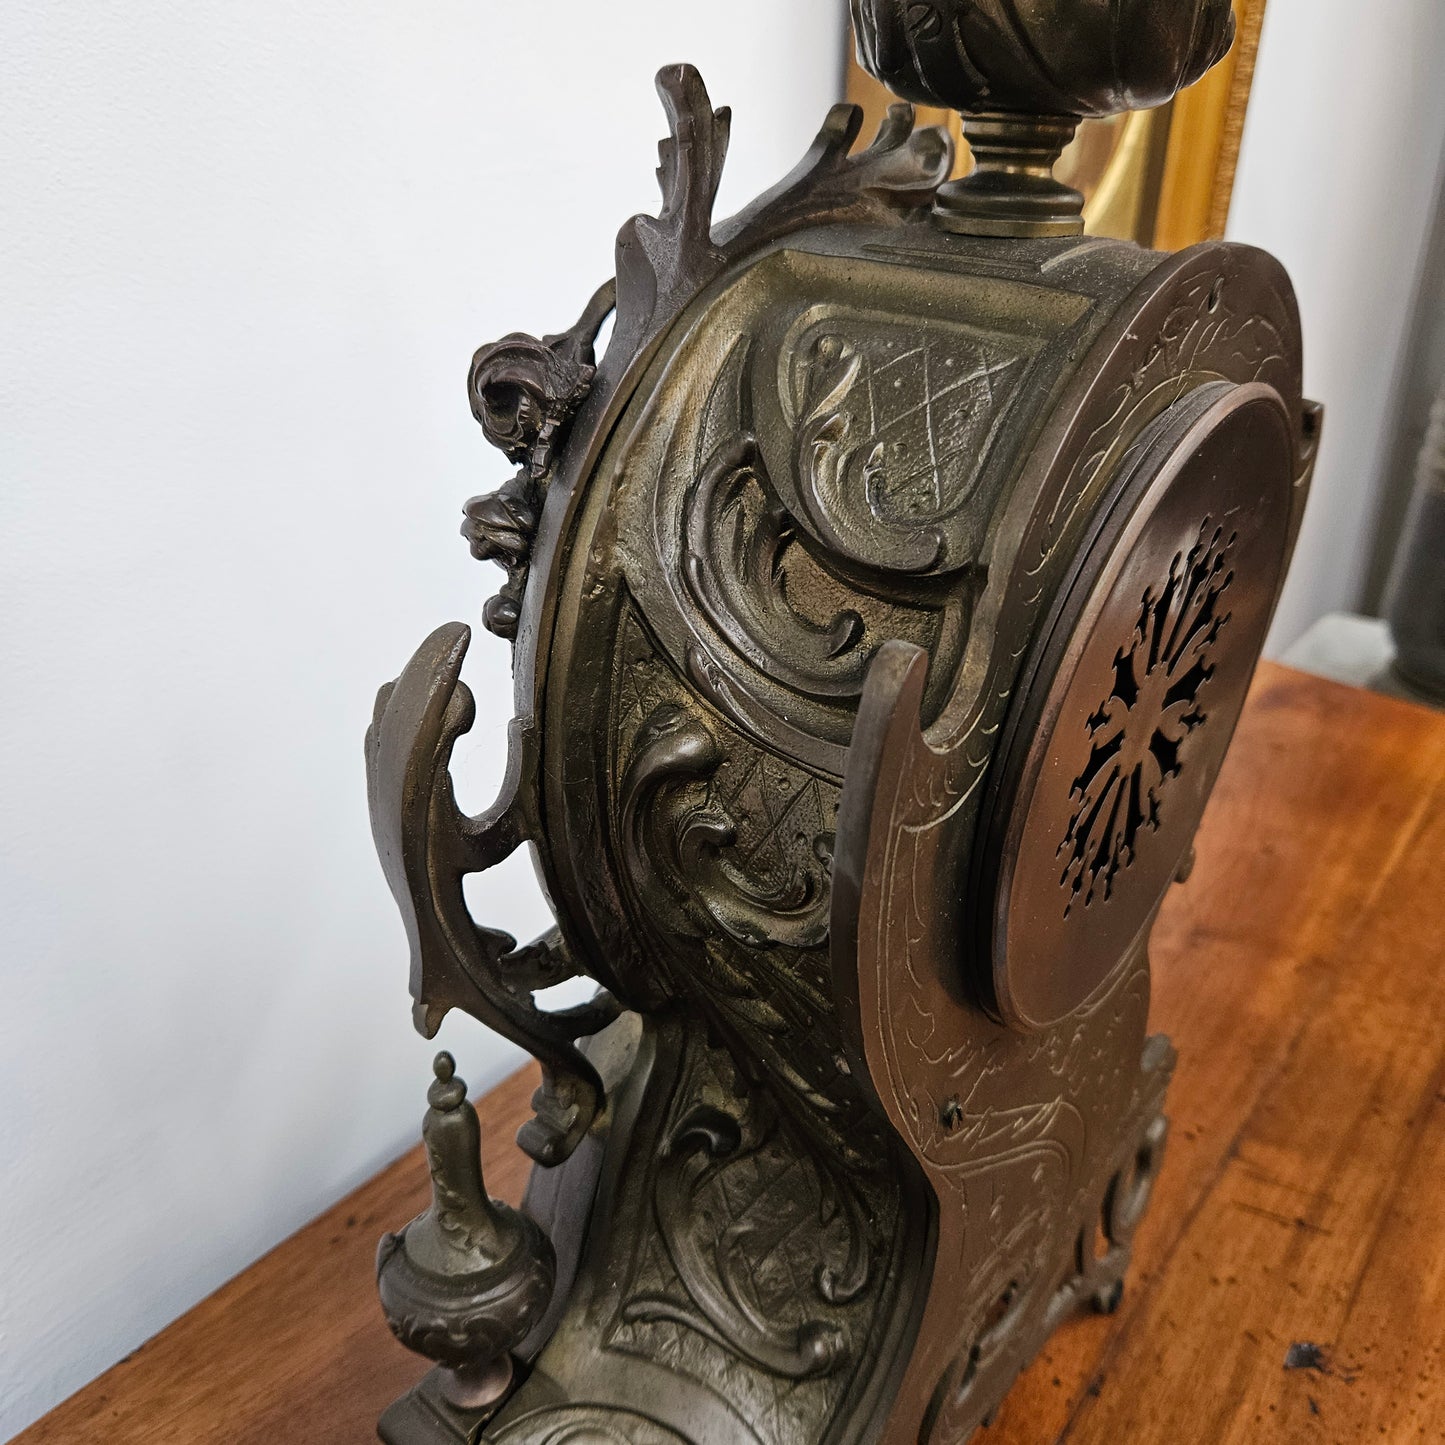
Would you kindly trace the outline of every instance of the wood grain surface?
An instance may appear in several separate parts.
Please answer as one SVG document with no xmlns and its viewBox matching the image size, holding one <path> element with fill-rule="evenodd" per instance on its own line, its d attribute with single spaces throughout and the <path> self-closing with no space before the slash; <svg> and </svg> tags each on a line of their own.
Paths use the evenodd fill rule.
<svg viewBox="0 0 1445 1445">
<path fill-rule="evenodd" d="M 1261 1442 L 1445 1442 L 1445 716 L 1268 665 L 1262 668 L 1201 837 L 1194 877 L 1170 897 L 1155 934 L 1153 1023 L 1179 1047 L 1168 1154 L 1119 1313 L 1067 1325 L 1019 1382 L 977 1445 L 1257 1445 Z M 21 1436 L 22 1445 L 293 1445 L 365 1445 L 383 1406 L 424 1372 L 387 1334 L 372 1289 L 375 1240 L 425 1206 L 425 1168 L 415 1152 L 360 1189 Z M 492 1191 L 516 1201 L 528 1162 L 507 1142 L 526 1115 L 535 1075 L 525 1070 L 481 1103 Z"/>
</svg>

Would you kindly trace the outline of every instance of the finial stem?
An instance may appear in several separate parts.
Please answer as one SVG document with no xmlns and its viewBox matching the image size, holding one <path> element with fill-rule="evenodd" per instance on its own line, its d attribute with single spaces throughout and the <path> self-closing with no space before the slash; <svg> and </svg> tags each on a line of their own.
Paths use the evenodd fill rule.
<svg viewBox="0 0 1445 1445">
<path fill-rule="evenodd" d="M 1077 129 L 1079 117 L 987 113 L 964 115 L 963 128 L 975 160 L 975 171 L 940 188 L 935 199 L 935 221 L 947 230 L 970 235 L 1020 237 L 1076 236 L 1083 233 L 1083 194 L 1055 180 L 1052 169 Z"/>
</svg>

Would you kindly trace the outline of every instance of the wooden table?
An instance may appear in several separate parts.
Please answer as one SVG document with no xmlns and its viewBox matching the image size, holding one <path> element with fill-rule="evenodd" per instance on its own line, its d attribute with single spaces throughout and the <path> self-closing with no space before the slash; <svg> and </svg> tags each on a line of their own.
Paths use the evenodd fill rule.
<svg viewBox="0 0 1445 1445">
<path fill-rule="evenodd" d="M 1172 1138 L 1120 1312 L 1068 1325 L 1017 1385 L 980 1445 L 1213 1445 L 1217 1442 L 1445 1442 L 1445 716 L 1268 665 L 1262 669 L 1201 837 L 1195 876 L 1171 896 L 1155 936 L 1154 1025 L 1173 1036 L 1181 1057 L 1170 1095 Z M 364 1445 L 382 1408 L 423 1371 L 388 1335 L 372 1293 L 376 1237 L 424 1207 L 424 1166 L 414 1153 L 370 1182 L 18 1438 L 25 1445 Z M 482 1101 L 492 1190 L 516 1201 L 527 1162 L 506 1143 L 525 1116 L 534 1078 L 524 1071 Z M 1294 1344 L 1320 1346 L 1295 1353 L 1315 1368 L 1285 1368 Z"/>
</svg>

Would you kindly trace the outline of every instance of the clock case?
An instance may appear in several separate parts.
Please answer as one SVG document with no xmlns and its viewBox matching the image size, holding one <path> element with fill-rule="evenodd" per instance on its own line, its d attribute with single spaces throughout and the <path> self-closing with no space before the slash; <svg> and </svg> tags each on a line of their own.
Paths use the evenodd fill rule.
<svg viewBox="0 0 1445 1445">
<path fill-rule="evenodd" d="M 477 818 L 457 809 L 446 765 L 474 710 L 460 673 L 470 631 L 440 627 L 380 698 L 367 746 L 374 830 L 411 942 L 416 1023 L 427 1034 L 459 1007 L 529 1049 L 544 1073 L 521 1143 L 537 1162 L 524 1208 L 556 1250 L 556 1284 L 544 1316 L 518 1325 L 515 1381 L 504 1398 L 468 1409 L 439 1368 L 382 1420 L 391 1444 L 625 1442 L 635 1445 L 950 1445 L 967 1440 L 1055 1328 L 1078 1308 L 1114 1308 L 1164 1145 L 1171 1046 L 1148 1032 L 1148 931 L 1168 886 L 1183 875 L 1285 575 L 1312 473 L 1320 410 L 1302 399 L 1299 317 L 1286 273 L 1262 251 L 1212 242 L 1171 256 L 1086 237 L 979 237 L 938 225 L 930 207 L 953 167 L 949 140 L 896 105 L 872 146 L 854 151 L 859 114 L 838 106 L 796 171 L 732 221 L 712 219 L 729 126 L 690 66 L 658 76 L 672 132 L 661 148 L 662 210 L 622 228 L 616 274 L 570 332 L 538 339 L 518 333 L 477 352 L 468 389 L 482 427 L 520 468 L 502 490 L 468 504 L 465 534 L 508 575 L 484 617 L 514 648 L 516 714 L 503 796 Z M 467 913 L 461 880 L 530 844 L 558 928 L 524 947 Z M 548 1013 L 533 993 L 579 974 L 599 983 L 592 1003 Z"/>
</svg>

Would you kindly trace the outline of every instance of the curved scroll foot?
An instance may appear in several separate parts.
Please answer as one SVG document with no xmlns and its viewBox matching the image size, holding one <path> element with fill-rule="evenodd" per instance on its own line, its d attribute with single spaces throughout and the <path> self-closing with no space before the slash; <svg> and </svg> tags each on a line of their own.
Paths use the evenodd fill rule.
<svg viewBox="0 0 1445 1445">
<path fill-rule="evenodd" d="M 574 1045 L 577 1039 L 595 1033 L 618 1016 L 618 1004 L 606 993 L 580 1008 L 550 1013 L 535 1007 L 531 991 L 580 974 L 557 933 L 519 950 L 510 934 L 476 924 L 463 898 L 463 878 L 501 863 L 528 836 L 534 788 L 531 734 L 526 725 L 513 723 L 507 780 L 500 800 L 484 814 L 469 818 L 457 806 L 448 765 L 457 739 L 472 727 L 476 705 L 459 675 L 472 635 L 463 623 L 439 627 L 418 650 L 397 681 L 381 689 L 366 746 L 371 821 L 376 845 L 411 946 L 411 987 L 416 1025 L 426 1038 L 434 1035 L 449 1009 L 460 1008 L 528 1050 L 542 1065 L 545 1082 L 535 1102 L 539 1117 L 524 1127 L 518 1141 L 537 1162 L 553 1165 L 570 1156 L 604 1104 L 602 1086 L 594 1068 Z"/>
</svg>

